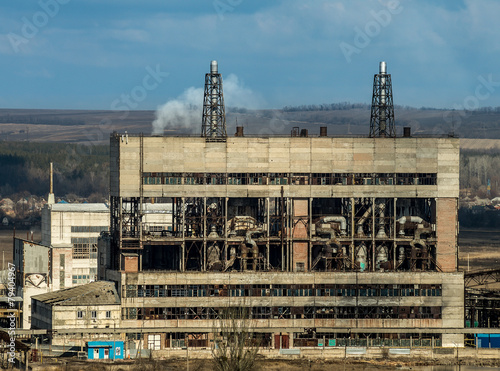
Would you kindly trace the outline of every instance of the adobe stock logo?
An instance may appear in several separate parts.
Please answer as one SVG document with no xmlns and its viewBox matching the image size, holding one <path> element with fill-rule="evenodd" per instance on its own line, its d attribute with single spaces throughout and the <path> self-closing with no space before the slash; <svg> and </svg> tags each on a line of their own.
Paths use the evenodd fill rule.
<svg viewBox="0 0 500 371">
<path fill-rule="evenodd" d="M 47 25 L 50 19 L 54 18 L 60 12 L 60 5 L 64 5 L 70 2 L 70 0 L 41 0 L 37 2 L 41 9 L 34 13 L 30 18 L 22 17 L 22 24 L 20 34 L 10 32 L 7 36 L 15 53 L 20 52 L 20 45 L 26 44 L 38 34 L 39 30 Z"/>
<path fill-rule="evenodd" d="M 447 111 L 443 113 L 443 118 L 446 123 L 454 125 L 454 129 L 458 129 L 462 123 L 463 119 L 469 117 L 473 111 L 480 108 L 480 102 L 485 101 L 491 97 L 500 86 L 500 81 L 493 81 L 493 74 L 489 74 L 486 78 L 481 75 L 477 76 L 478 83 L 473 94 L 466 96 L 461 104 L 454 103 L 453 107 L 453 111 Z"/>
<path fill-rule="evenodd" d="M 213 6 L 221 21 L 225 20 L 224 19 L 224 15 L 229 12 L 230 13 L 234 11 L 236 7 L 240 5 L 243 1 L 244 0 L 214 0 L 213 2 Z"/>
<path fill-rule="evenodd" d="M 352 60 L 351 56 L 354 54 L 360 54 L 362 50 L 368 46 L 374 38 L 379 35 L 383 28 L 389 26 L 392 21 L 394 15 L 400 14 L 403 9 L 399 0 L 391 0 L 384 3 L 380 0 L 379 3 L 383 5 L 386 9 L 383 9 L 377 12 L 373 10 L 370 11 L 371 18 L 362 29 L 356 26 L 354 29 L 355 33 L 353 44 L 350 44 L 342 41 L 339 46 L 347 62 L 350 63 Z"/>
</svg>

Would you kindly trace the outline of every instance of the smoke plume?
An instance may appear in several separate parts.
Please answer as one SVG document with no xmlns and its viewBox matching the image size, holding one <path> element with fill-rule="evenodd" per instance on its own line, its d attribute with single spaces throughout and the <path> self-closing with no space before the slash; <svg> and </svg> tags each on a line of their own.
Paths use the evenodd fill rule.
<svg viewBox="0 0 500 371">
<path fill-rule="evenodd" d="M 161 134 L 169 130 L 178 130 L 191 133 L 201 132 L 203 97 L 203 93 L 204 89 L 191 87 L 186 90 L 177 98 L 169 101 L 158 108 L 155 114 L 155 119 L 153 122 L 153 134 Z M 254 109 L 259 106 L 260 100 L 250 89 L 245 87 L 233 73 L 223 80 L 223 90 L 225 105 L 227 111 L 227 107 L 237 107 L 241 108 Z"/>
</svg>

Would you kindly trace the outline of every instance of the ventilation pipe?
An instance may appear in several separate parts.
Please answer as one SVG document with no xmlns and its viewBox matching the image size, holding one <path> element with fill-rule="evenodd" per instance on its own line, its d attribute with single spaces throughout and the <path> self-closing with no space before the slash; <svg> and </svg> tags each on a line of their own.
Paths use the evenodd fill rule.
<svg viewBox="0 0 500 371">
<path fill-rule="evenodd" d="M 399 252 L 397 264 L 396 270 L 398 268 L 404 263 L 405 259 L 405 250 L 404 246 L 400 246 L 399 248 Z"/>
<path fill-rule="evenodd" d="M 400 225 L 399 234 L 400 236 L 404 236 L 404 225 L 406 222 L 421 223 L 425 221 L 420 217 L 416 216 L 404 216 L 398 219 L 397 220 L 397 221 Z"/>
<path fill-rule="evenodd" d="M 320 219 L 316 224 L 316 235 L 323 233 L 328 233 L 332 236 L 329 238 L 333 239 L 334 237 L 334 230 L 331 228 L 322 228 L 318 226 L 322 224 L 327 224 L 332 222 L 336 222 L 340 223 L 340 234 L 343 236 L 347 235 L 346 234 L 346 229 L 347 227 L 346 218 L 342 216 L 325 216 Z"/>
<path fill-rule="evenodd" d="M 246 237 L 245 242 L 250 245 L 252 246 L 253 266 L 253 270 L 256 270 L 257 266 L 257 259 L 259 252 L 257 244 L 252 238 L 252 235 L 262 233 L 262 230 L 248 230 L 246 234 Z M 248 255 L 248 251 L 247 249 L 247 253 Z"/>
<path fill-rule="evenodd" d="M 376 237 L 379 238 L 387 238 L 387 236 L 385 232 L 385 203 L 381 203 L 378 205 L 379 211 L 379 229 Z"/>
<path fill-rule="evenodd" d="M 363 215 L 359 220 L 357 223 L 357 236 L 362 237 L 364 236 L 363 225 L 370 214 L 371 214 L 372 210 L 372 206 L 369 206 L 368 208 Z"/>
<path fill-rule="evenodd" d="M 49 181 L 50 181 L 48 198 L 48 202 L 46 202 L 50 205 L 55 203 L 55 199 L 53 191 L 53 164 L 51 161 L 50 166 Z"/>
<path fill-rule="evenodd" d="M 233 245 L 230 249 L 230 259 L 225 262 L 225 266 L 224 270 L 227 271 L 234 263 L 236 259 L 236 249 Z"/>
</svg>

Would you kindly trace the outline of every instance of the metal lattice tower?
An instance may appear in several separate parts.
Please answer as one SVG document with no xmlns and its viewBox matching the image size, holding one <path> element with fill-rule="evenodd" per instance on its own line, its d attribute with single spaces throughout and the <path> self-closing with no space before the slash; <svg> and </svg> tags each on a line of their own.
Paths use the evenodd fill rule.
<svg viewBox="0 0 500 371">
<path fill-rule="evenodd" d="M 210 72 L 205 75 L 204 101 L 203 105 L 202 124 L 202 137 L 215 141 L 223 141 L 227 138 L 226 127 L 225 110 L 222 83 L 222 78 L 218 71 L 217 61 L 212 61 Z"/>
<path fill-rule="evenodd" d="M 386 62 L 380 62 L 379 74 L 374 74 L 373 93 L 371 109 L 370 130 L 369 137 L 396 137 L 395 122 L 393 100 L 391 75 L 386 73 Z"/>
</svg>

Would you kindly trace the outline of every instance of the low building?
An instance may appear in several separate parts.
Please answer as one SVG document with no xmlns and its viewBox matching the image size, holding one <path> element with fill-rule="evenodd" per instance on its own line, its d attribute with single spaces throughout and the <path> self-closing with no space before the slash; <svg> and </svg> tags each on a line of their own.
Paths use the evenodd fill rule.
<svg viewBox="0 0 500 371">
<path fill-rule="evenodd" d="M 60 343 L 57 334 L 63 334 L 65 329 L 110 329 L 109 333 L 100 333 L 94 336 L 112 340 L 116 329 L 120 327 L 120 299 L 113 282 L 98 281 L 91 283 L 53 292 L 32 296 L 32 321 L 31 325 L 33 329 L 50 329 L 54 334 L 53 344 Z"/>
<path fill-rule="evenodd" d="M 88 343 L 87 347 L 88 351 L 88 359 L 94 360 L 99 359 L 124 359 L 124 341 L 93 341 Z"/>
</svg>

